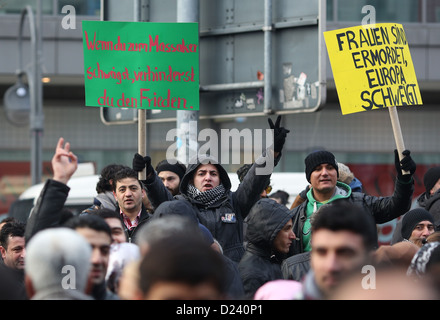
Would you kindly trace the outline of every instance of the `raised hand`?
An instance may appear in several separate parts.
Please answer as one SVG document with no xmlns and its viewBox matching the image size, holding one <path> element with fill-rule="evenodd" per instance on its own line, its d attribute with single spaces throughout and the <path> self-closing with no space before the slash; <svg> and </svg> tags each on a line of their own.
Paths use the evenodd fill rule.
<svg viewBox="0 0 440 320">
<path fill-rule="evenodd" d="M 274 151 L 278 153 L 281 152 L 282 149 L 284 145 L 287 134 L 291 131 L 282 127 L 280 127 L 281 115 L 279 115 L 276 120 L 275 125 L 270 117 L 269 119 L 268 117 L 268 121 L 270 128 L 274 130 Z"/>
<path fill-rule="evenodd" d="M 68 142 L 64 143 L 64 138 L 60 137 L 57 144 L 54 155 L 51 161 L 53 172 L 53 179 L 60 182 L 66 184 L 77 169 L 78 165 L 78 158 L 74 153 L 70 151 L 70 143 Z"/>
</svg>

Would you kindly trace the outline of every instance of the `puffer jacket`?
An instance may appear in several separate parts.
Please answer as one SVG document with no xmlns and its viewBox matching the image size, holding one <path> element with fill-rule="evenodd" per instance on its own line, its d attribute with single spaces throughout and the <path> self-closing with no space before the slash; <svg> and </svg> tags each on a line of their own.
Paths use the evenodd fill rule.
<svg viewBox="0 0 440 320">
<path fill-rule="evenodd" d="M 231 183 L 228 175 L 226 171 L 218 162 L 215 158 L 209 157 L 199 156 L 197 160 L 187 166 L 187 170 L 181 181 L 180 188 L 180 194 L 173 197 L 176 199 L 189 201 L 193 207 L 200 223 L 206 226 L 213 236 L 222 246 L 224 255 L 238 263 L 241 259 L 244 253 L 243 236 L 243 221 L 249 212 L 251 208 L 260 198 L 260 190 L 263 190 L 269 183 L 271 174 L 261 175 L 256 175 L 256 168 L 260 167 L 265 168 L 265 163 L 260 158 L 256 160 L 235 192 L 231 192 Z M 188 196 L 188 186 L 200 164 L 209 162 L 215 164 L 219 172 L 221 182 L 226 190 L 222 197 L 214 204 L 207 206 L 203 203 L 195 200 Z M 153 177 L 149 177 L 146 181 L 146 187 L 148 191 L 148 197 L 155 208 L 163 202 L 174 199 L 173 198 L 155 173 Z M 281 154 L 274 161 L 274 165 L 278 164 Z M 264 152 L 262 157 L 266 157 Z"/>
<path fill-rule="evenodd" d="M 394 192 L 392 196 L 382 197 L 373 196 L 358 192 L 352 192 L 349 186 L 340 182 L 337 182 L 337 188 L 343 189 L 337 194 L 343 193 L 345 188 L 346 196 L 331 200 L 328 202 L 339 201 L 348 201 L 362 207 L 371 214 L 374 219 L 376 224 L 381 224 L 392 220 L 400 216 L 410 210 L 412 197 L 414 190 L 414 184 L 412 179 L 407 184 L 396 179 Z M 294 221 L 293 230 L 297 238 L 292 244 L 291 252 L 295 254 L 304 252 L 303 239 L 303 231 L 304 224 L 307 218 L 306 213 L 306 209 L 310 199 L 308 199 L 297 207 L 293 209 L 294 217 Z"/>
<path fill-rule="evenodd" d="M 281 269 L 281 264 L 286 255 L 273 250 L 273 243 L 277 235 L 293 216 L 292 212 L 284 205 L 279 204 L 273 200 L 267 198 L 263 198 L 254 205 L 249 213 L 247 234 L 248 236 L 248 243 L 245 253 L 238 266 L 243 283 L 246 298 L 252 299 L 257 289 L 267 282 L 278 279 L 283 279 L 283 275 Z"/>
</svg>

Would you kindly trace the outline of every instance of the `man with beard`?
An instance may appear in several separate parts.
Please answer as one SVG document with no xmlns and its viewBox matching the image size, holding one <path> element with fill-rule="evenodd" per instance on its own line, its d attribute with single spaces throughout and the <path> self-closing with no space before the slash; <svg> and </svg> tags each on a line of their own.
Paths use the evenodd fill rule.
<svg viewBox="0 0 440 320">
<path fill-rule="evenodd" d="M 162 181 L 171 194 L 174 196 L 180 193 L 179 189 L 181 181 L 186 171 L 186 166 L 182 163 L 176 160 L 175 164 L 170 163 L 168 160 L 164 159 L 157 164 L 155 169 L 158 176 Z"/>
</svg>

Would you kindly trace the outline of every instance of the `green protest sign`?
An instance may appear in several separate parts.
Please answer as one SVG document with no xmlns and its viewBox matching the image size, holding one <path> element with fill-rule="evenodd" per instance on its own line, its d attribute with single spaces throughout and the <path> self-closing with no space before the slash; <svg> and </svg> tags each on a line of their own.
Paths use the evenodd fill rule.
<svg viewBox="0 0 440 320">
<path fill-rule="evenodd" d="M 163 23 L 139 22 L 86 21 L 82 21 L 86 106 L 147 109 L 192 110 L 199 110 L 199 60 L 198 23 Z"/>
</svg>

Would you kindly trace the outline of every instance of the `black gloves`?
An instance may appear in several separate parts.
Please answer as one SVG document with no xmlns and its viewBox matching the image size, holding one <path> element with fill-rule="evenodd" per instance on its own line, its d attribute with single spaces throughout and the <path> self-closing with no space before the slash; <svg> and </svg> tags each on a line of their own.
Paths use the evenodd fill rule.
<svg viewBox="0 0 440 320">
<path fill-rule="evenodd" d="M 397 149 L 394 150 L 395 156 L 395 165 L 397 173 L 397 177 L 400 181 L 405 182 L 409 182 L 411 179 L 416 170 L 416 164 L 413 160 L 410 155 L 410 151 L 405 149 L 402 153 L 404 156 L 402 160 L 400 162 L 399 157 L 399 155 Z M 407 172 L 408 170 L 409 174 L 402 175 L 402 170 Z"/>
<path fill-rule="evenodd" d="M 150 173 L 152 173 L 154 170 L 151 164 L 151 158 L 148 156 L 143 157 L 138 153 L 137 152 L 134 156 L 132 164 L 133 169 L 137 172 L 141 172 L 145 167 L 146 169 L 146 176 L 148 177 Z"/>
<path fill-rule="evenodd" d="M 287 134 L 291 131 L 282 127 L 280 127 L 281 116 L 280 114 L 277 118 L 275 125 L 274 124 L 270 118 L 268 120 L 270 128 L 274 130 L 274 151 L 280 153 L 284 145 Z"/>
</svg>

